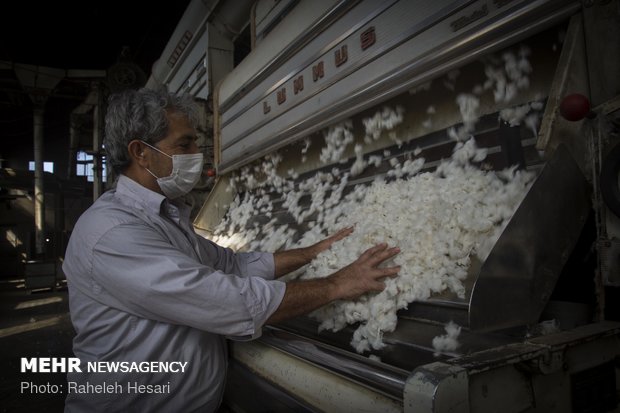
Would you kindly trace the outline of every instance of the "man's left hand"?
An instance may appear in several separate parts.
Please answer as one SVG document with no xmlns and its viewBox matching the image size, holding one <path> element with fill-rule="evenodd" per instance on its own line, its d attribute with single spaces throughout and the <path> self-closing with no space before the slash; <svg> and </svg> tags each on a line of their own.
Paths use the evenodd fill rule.
<svg viewBox="0 0 620 413">
<path fill-rule="evenodd" d="M 332 244 L 338 241 L 343 239 L 351 234 L 354 230 L 354 225 L 340 230 L 334 234 L 323 240 L 316 243 L 317 244 L 312 245 L 307 248 L 309 261 L 313 260 L 320 253 L 330 248 Z"/>
</svg>

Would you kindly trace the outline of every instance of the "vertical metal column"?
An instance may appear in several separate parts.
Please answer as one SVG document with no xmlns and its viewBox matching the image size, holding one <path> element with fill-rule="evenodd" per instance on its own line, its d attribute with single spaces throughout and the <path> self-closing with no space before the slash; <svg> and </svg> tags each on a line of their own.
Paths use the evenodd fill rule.
<svg viewBox="0 0 620 413">
<path fill-rule="evenodd" d="M 34 105 L 33 121 L 34 129 L 34 148 L 35 170 L 34 190 L 35 228 L 35 254 L 39 256 L 43 255 L 46 249 L 45 236 L 45 212 L 43 156 L 43 146 L 44 132 L 43 128 L 44 106 L 57 85 L 64 79 L 68 77 L 77 78 L 102 78 L 106 77 L 106 71 L 96 70 L 69 70 L 26 64 L 12 63 L 11 66 L 14 70 L 17 78 L 24 89 L 28 93 Z M 62 193 L 58 193 L 58 197 L 62 197 Z"/>
<path fill-rule="evenodd" d="M 72 113 L 70 117 L 70 132 L 69 130 L 70 137 L 69 154 L 67 168 L 67 178 L 70 179 L 76 177 L 76 171 L 77 159 L 76 161 L 78 142 L 78 136 L 77 115 Z"/>
<path fill-rule="evenodd" d="M 43 176 L 44 172 L 43 167 L 43 146 L 44 106 L 42 105 L 35 105 L 33 118 L 34 134 L 34 161 L 35 165 L 34 178 L 34 195 L 35 229 L 35 239 L 36 255 L 39 256 L 43 255 L 45 251 L 45 206 L 44 185 Z"/>
<path fill-rule="evenodd" d="M 93 115 L 94 116 L 93 121 L 93 202 L 97 200 L 102 193 L 102 165 L 101 152 L 103 129 L 103 95 L 101 86 L 97 84 L 97 104 L 94 108 Z"/>
</svg>

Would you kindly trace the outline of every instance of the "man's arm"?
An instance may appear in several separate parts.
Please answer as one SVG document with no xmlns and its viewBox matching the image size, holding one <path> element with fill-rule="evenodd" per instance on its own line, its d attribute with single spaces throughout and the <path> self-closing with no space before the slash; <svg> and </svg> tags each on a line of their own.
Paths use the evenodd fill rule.
<svg viewBox="0 0 620 413">
<path fill-rule="evenodd" d="M 364 252 L 356 261 L 324 279 L 306 280 L 287 283 L 284 296 L 277 310 L 268 318 L 267 323 L 276 323 L 308 313 L 332 301 L 342 299 L 347 300 L 354 299 L 365 293 L 373 291 L 379 292 L 386 288 L 382 280 L 386 277 L 393 277 L 397 275 L 401 267 L 377 268 L 381 263 L 391 258 L 401 251 L 397 248 L 387 248 L 387 244 L 380 244 Z"/>
<path fill-rule="evenodd" d="M 145 225 L 129 223 L 115 226 L 104 234 L 93 248 L 89 258 L 84 258 L 79 266 L 71 266 L 71 282 L 79 281 L 82 292 L 101 303 L 110 307 L 139 317 L 171 324 L 183 325 L 221 335 L 236 336 L 252 336 L 263 325 L 268 317 L 278 308 L 287 286 L 281 281 L 270 281 L 254 276 L 242 277 L 224 272 L 202 264 L 169 242 L 156 231 Z"/>
<path fill-rule="evenodd" d="M 354 228 L 352 226 L 339 231 L 333 235 L 309 247 L 295 249 L 274 253 L 275 273 L 276 278 L 280 277 L 297 269 L 309 263 L 321 252 L 330 248 L 333 243 L 344 238 L 352 233 Z"/>
</svg>

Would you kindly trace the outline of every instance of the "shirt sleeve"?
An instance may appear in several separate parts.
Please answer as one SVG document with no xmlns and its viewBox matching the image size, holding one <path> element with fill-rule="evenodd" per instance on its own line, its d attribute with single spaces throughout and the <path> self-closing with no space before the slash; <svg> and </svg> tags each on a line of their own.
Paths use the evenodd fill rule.
<svg viewBox="0 0 620 413">
<path fill-rule="evenodd" d="M 171 244 L 151 228 L 133 224 L 123 224 L 114 227 L 102 236 L 93 249 L 91 272 L 94 298 L 111 306 L 138 316 L 163 322 L 184 325 L 218 334 L 233 336 L 255 336 L 268 318 L 278 307 L 283 297 L 286 286 L 282 282 L 249 275 L 242 277 L 200 263 Z"/>
<path fill-rule="evenodd" d="M 245 276 L 258 276 L 268 280 L 275 279 L 275 266 L 273 254 L 260 252 L 236 253 L 229 248 L 222 247 L 211 241 L 202 237 L 197 236 L 200 247 L 203 253 L 203 258 L 204 264 L 208 263 L 217 269 L 225 272 Z"/>
</svg>

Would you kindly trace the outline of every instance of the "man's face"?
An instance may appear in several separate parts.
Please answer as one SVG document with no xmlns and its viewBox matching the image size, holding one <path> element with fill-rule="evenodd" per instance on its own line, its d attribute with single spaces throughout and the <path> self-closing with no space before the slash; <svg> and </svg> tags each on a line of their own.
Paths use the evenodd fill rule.
<svg viewBox="0 0 620 413">
<path fill-rule="evenodd" d="M 165 138 L 153 145 L 163 152 L 169 155 L 192 154 L 200 153 L 200 151 L 196 143 L 197 138 L 195 130 L 186 116 L 173 112 L 166 113 L 169 124 L 168 133 Z M 169 176 L 172 171 L 172 159 L 152 149 L 145 145 L 150 155 L 150 165 L 149 170 L 159 177 Z"/>
</svg>

